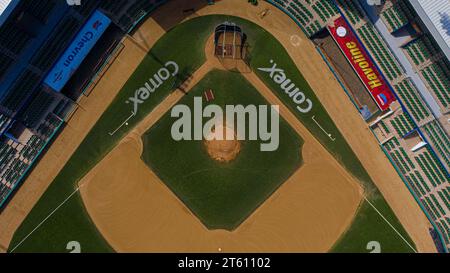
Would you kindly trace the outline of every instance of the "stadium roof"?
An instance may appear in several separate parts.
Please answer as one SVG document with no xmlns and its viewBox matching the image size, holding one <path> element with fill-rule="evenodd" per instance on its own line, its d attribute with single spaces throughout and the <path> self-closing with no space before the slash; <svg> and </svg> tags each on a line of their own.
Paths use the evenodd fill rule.
<svg viewBox="0 0 450 273">
<path fill-rule="evenodd" d="M 0 0 L 0 15 L 3 14 L 4 10 L 5 11 L 12 1 L 13 0 Z"/>
<path fill-rule="evenodd" d="M 1 27 L 11 13 L 20 1 L 21 0 L 0 0 L 0 27 Z"/>
<path fill-rule="evenodd" d="M 425 25 L 431 33 L 449 60 L 450 58 L 450 0 L 411 0 L 410 2 L 422 20 Z"/>
</svg>

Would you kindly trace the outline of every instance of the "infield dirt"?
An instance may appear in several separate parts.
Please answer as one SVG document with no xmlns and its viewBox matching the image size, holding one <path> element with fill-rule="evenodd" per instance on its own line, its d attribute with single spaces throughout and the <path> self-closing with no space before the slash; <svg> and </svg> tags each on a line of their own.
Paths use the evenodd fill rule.
<svg viewBox="0 0 450 273">
<path fill-rule="evenodd" d="M 350 224 L 362 199 L 362 190 L 358 184 L 323 147 L 282 103 L 259 79 L 253 72 L 245 72 L 244 76 L 261 94 L 271 105 L 280 105 L 280 114 L 305 141 L 302 154 L 304 165 L 240 226 L 232 232 L 221 230 L 207 230 L 189 210 L 141 160 L 143 151 L 142 134 L 152 127 L 185 93 L 175 91 L 152 112 L 98 165 L 80 182 L 80 191 L 89 214 L 99 230 L 115 250 L 123 252 L 216 252 L 220 250 L 226 252 L 327 252 Z M 184 92 L 189 92 L 204 76 L 208 69 L 225 69 L 213 55 L 213 36 L 208 40 L 205 50 L 207 61 L 201 68 L 192 75 L 188 84 L 184 88 Z"/>
</svg>

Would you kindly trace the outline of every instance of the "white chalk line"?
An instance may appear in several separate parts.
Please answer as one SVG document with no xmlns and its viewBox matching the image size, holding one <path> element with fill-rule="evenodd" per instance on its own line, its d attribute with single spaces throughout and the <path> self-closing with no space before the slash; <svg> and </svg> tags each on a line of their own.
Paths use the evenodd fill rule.
<svg viewBox="0 0 450 273">
<path fill-rule="evenodd" d="M 112 136 L 123 127 L 124 124 L 128 123 L 129 120 L 136 115 L 132 110 L 131 114 L 132 113 L 117 129 L 110 133 L 108 134 L 111 136 Z"/>
<path fill-rule="evenodd" d="M 364 196 L 365 201 L 375 210 L 386 223 L 390 226 L 403 241 L 415 252 L 413 253 L 417 253 L 417 252 L 414 248 L 401 234 L 391 223 L 387 220 L 373 204 L 365 197 Z"/>
<path fill-rule="evenodd" d="M 333 135 L 329 133 L 316 121 L 315 116 L 314 115 L 312 118 L 312 119 L 321 130 L 334 142 L 337 140 L 331 136 Z"/>
<path fill-rule="evenodd" d="M 79 187 L 73 192 L 59 205 L 46 217 L 26 236 L 9 252 L 12 253 L 20 246 L 37 230 L 57 211 L 66 203 L 79 191 L 80 187 Z"/>
</svg>

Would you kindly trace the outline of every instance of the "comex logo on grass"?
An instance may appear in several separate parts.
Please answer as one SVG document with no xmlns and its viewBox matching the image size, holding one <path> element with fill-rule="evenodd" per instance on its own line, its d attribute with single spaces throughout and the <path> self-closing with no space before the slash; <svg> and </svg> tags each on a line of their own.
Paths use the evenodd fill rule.
<svg viewBox="0 0 450 273">
<path fill-rule="evenodd" d="M 178 105 L 173 108 L 171 112 L 171 118 L 179 118 L 173 125 L 171 130 L 172 138 L 176 141 L 205 140 L 209 141 L 214 140 L 246 140 L 255 141 L 259 140 L 266 143 L 261 143 L 260 148 L 261 152 L 269 152 L 277 150 L 279 146 L 279 106 L 270 106 L 270 127 L 268 122 L 269 110 L 269 106 L 265 105 L 249 105 L 244 107 L 243 105 L 225 105 L 225 111 L 218 105 L 213 104 L 203 107 L 202 97 L 194 97 L 194 111 L 193 116 L 190 108 L 186 105 Z M 206 123 L 203 124 L 204 118 L 209 119 Z"/>
<path fill-rule="evenodd" d="M 127 103 L 133 103 L 133 113 L 135 116 L 138 112 L 139 106 L 149 98 L 152 93 L 155 93 L 158 88 L 171 77 L 175 77 L 179 72 L 179 68 L 178 64 L 173 61 L 170 61 L 165 64 L 165 66 L 159 69 L 143 86 L 136 90 L 133 97 L 128 98 Z"/>
<path fill-rule="evenodd" d="M 296 108 L 299 112 L 304 114 L 309 112 L 312 110 L 313 104 L 311 100 L 306 98 L 305 94 L 293 83 L 291 79 L 287 78 L 287 77 L 283 69 L 278 68 L 276 62 L 275 64 L 273 60 L 269 60 L 273 67 L 267 68 L 258 68 L 258 70 L 269 73 L 270 78 L 277 84 L 280 85 L 281 89 L 290 97 L 297 106 Z"/>
</svg>

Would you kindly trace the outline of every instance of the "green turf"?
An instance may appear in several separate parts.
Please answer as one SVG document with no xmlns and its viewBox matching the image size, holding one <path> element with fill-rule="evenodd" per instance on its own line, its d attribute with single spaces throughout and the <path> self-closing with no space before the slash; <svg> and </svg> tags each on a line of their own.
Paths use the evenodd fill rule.
<svg viewBox="0 0 450 273">
<path fill-rule="evenodd" d="M 220 163 L 210 158 L 207 152 L 203 141 L 174 141 L 171 135 L 171 126 L 177 120 L 168 113 L 143 137 L 144 147 L 143 159 L 155 172 L 209 229 L 220 229 L 233 230 L 238 226 L 284 182 L 301 164 L 301 140 L 284 120 L 280 120 L 280 144 L 278 150 L 271 152 L 260 152 L 260 141 L 241 141 L 241 151 L 234 161 L 227 163 Z M 240 73 L 215 70 L 207 75 L 179 104 L 187 105 L 193 111 L 194 97 L 202 97 L 204 91 L 213 88 L 215 99 L 211 103 L 204 102 L 204 106 L 211 104 L 220 105 L 224 110 L 226 105 L 269 105 L 259 93 Z"/>
<path fill-rule="evenodd" d="M 252 52 L 251 67 L 268 66 L 269 56 L 275 60 L 279 66 L 285 69 L 289 77 L 295 81 L 314 102 L 314 112 L 304 115 L 296 115 L 321 142 L 356 177 L 364 184 L 371 200 L 376 200 L 376 206 L 388 207 L 364 169 L 308 86 L 280 43 L 266 31 L 253 23 L 235 17 L 214 15 L 213 16 L 197 17 L 179 25 L 162 37 L 152 49 L 116 98 L 83 142 L 16 232 L 8 250 L 13 249 L 31 232 L 63 201 L 74 191 L 77 182 L 98 162 L 105 156 L 123 136 L 127 130 L 121 130 L 113 138 L 107 134 L 115 129 L 131 112 L 131 106 L 124 103 L 126 99 L 134 94 L 135 89 L 139 87 L 167 61 L 174 60 L 180 65 L 183 74 L 190 74 L 205 61 L 203 45 L 217 24 L 227 20 L 240 24 L 248 36 Z M 15 251 L 20 252 L 66 252 L 65 247 L 69 241 L 80 241 L 83 252 L 106 252 L 111 250 L 90 221 L 79 195 L 75 194 L 74 198 L 70 199 L 54 214 L 28 237 Z M 366 251 L 359 247 L 372 237 L 372 233 L 388 236 L 391 229 L 383 220 L 368 209 L 363 208 L 359 212 L 353 225 L 335 247 L 335 249 L 350 249 L 354 251 Z M 172 90 L 173 82 L 167 82 L 142 106 L 136 117 L 131 120 L 128 129 L 135 125 Z M 312 113 L 336 138 L 336 143 L 332 143 L 311 121 Z M 393 224 L 404 236 L 409 238 L 390 210 L 385 210 L 386 218 L 394 219 Z M 405 252 L 405 245 L 398 237 L 393 239 L 392 251 Z M 280 91 L 262 76 L 263 80 L 269 84 L 275 93 L 291 107 L 290 103 Z"/>
<path fill-rule="evenodd" d="M 414 251 L 408 244 L 401 239 L 394 229 L 389 227 L 388 225 L 368 202 L 364 201 L 358 213 L 358 214 L 350 228 L 346 233 L 335 245 L 330 252 L 339 253 L 367 253 L 371 251 L 367 246 L 369 242 L 376 242 L 380 243 L 382 253 L 396 253 L 400 252 L 405 253 L 413 253 Z M 394 226 L 396 230 L 402 234 L 407 242 L 415 249 L 414 242 L 407 236 L 401 225 L 380 194 L 377 198 L 373 198 L 370 201 L 385 218 Z"/>
</svg>

